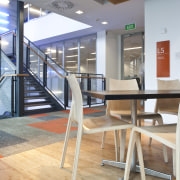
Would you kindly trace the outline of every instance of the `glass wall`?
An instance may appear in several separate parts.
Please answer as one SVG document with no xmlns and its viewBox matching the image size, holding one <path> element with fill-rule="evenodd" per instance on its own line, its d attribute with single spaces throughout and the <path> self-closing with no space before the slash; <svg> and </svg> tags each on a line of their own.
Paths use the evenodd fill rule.
<svg viewBox="0 0 180 180">
<path fill-rule="evenodd" d="M 123 62 L 122 69 L 122 75 L 123 79 L 137 79 L 142 90 L 144 87 L 144 37 L 143 33 L 134 33 L 136 34 L 131 34 L 123 35 L 122 38 L 122 58 Z"/>
<path fill-rule="evenodd" d="M 56 42 L 54 43 L 42 45 L 40 47 L 41 50 L 45 52 L 45 54 L 49 57 L 64 69 L 68 72 L 83 73 L 96 73 L 96 35 L 91 35 L 87 36 L 74 39 Z"/>
<path fill-rule="evenodd" d="M 65 43 L 64 48 L 65 46 L 64 52 L 65 56 L 64 61 L 64 69 L 69 72 L 78 72 L 78 56 L 79 48 L 79 44 L 77 39 L 72 39 L 74 40 L 65 41 Z"/>
<path fill-rule="evenodd" d="M 43 10 L 40 8 L 38 8 L 34 6 L 31 5 L 33 4 L 25 3 L 24 8 L 24 22 L 27 22 L 35 18 L 38 18 L 42 16 L 47 14 L 48 13 L 50 12 Z"/>
<path fill-rule="evenodd" d="M 80 72 L 83 73 L 94 73 L 95 75 L 96 71 L 96 37 L 94 36 L 95 37 L 87 36 L 89 37 L 84 37 L 80 39 L 80 49 L 81 47 L 80 52 Z"/>
</svg>

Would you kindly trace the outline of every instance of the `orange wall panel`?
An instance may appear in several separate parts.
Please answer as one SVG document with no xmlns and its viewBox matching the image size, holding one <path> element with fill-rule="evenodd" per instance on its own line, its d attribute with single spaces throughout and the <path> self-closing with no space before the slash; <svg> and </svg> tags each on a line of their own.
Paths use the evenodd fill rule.
<svg viewBox="0 0 180 180">
<path fill-rule="evenodd" d="M 157 55 L 157 77 L 169 77 L 170 75 L 170 41 L 160 41 L 162 42 L 157 42 L 156 47 L 158 48 L 156 49 Z"/>
</svg>

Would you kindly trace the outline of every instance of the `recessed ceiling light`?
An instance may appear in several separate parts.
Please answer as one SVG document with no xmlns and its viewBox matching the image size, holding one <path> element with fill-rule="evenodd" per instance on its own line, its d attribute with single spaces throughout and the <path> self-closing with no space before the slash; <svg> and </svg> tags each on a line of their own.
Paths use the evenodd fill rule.
<svg viewBox="0 0 180 180">
<path fill-rule="evenodd" d="M 143 47 L 134 47 L 132 48 L 127 48 L 123 49 L 126 51 L 129 50 L 140 49 Z"/>
<path fill-rule="evenodd" d="M 70 56 L 66 56 L 67 58 L 76 57 L 79 55 L 72 55 Z"/>
<path fill-rule="evenodd" d="M 78 48 L 79 47 L 76 47 L 72 48 L 67 49 L 69 50 L 77 50 Z M 80 46 L 81 49 L 86 47 L 84 47 L 84 46 Z"/>
<path fill-rule="evenodd" d="M 78 14 L 80 14 L 78 15 L 85 13 L 83 11 L 79 10 L 74 13 Z"/>
<path fill-rule="evenodd" d="M 106 21 L 102 21 L 104 22 L 100 22 L 105 25 L 109 23 Z"/>
<path fill-rule="evenodd" d="M 88 59 L 85 60 L 89 61 L 93 61 L 97 59 L 95 58 L 92 58 Z"/>
</svg>

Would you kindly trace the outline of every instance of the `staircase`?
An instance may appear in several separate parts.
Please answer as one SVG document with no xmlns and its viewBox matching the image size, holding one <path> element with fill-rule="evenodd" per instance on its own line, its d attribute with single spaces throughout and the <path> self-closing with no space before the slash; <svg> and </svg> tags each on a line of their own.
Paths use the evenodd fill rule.
<svg viewBox="0 0 180 180">
<path fill-rule="evenodd" d="M 34 77 L 30 75 L 31 76 L 25 77 L 24 82 L 24 113 L 25 115 L 38 113 L 55 111 L 64 109 L 51 97 L 51 96 L 37 81 Z"/>
</svg>

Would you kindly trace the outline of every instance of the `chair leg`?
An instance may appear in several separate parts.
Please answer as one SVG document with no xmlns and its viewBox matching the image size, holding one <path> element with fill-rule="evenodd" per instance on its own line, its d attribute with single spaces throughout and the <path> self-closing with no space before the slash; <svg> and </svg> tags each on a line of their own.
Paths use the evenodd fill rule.
<svg viewBox="0 0 180 180">
<path fill-rule="evenodd" d="M 119 159 L 119 153 L 120 155 L 119 148 L 120 148 L 119 145 L 119 130 L 115 130 L 114 132 L 115 142 L 115 148 L 116 160 L 118 163 Z"/>
<path fill-rule="evenodd" d="M 176 146 L 176 180 L 180 180 L 180 170 L 179 172 L 180 166 L 180 147 L 178 146 Z M 180 139 L 175 140 L 177 141 Z"/>
<path fill-rule="evenodd" d="M 137 135 L 136 143 L 138 156 L 140 168 L 141 176 L 141 180 L 145 180 L 145 174 L 144 165 L 143 156 L 141 142 L 141 137 L 139 133 Z"/>
<path fill-rule="evenodd" d="M 126 162 L 124 177 L 124 180 L 129 180 L 130 170 L 131 166 L 131 162 L 134 148 L 135 147 L 135 143 L 137 138 L 137 132 L 136 134 L 133 130 L 130 135 L 129 143 L 128 148 Z"/>
<path fill-rule="evenodd" d="M 108 132 L 104 131 L 103 133 L 102 140 L 101 148 L 104 149 L 104 145 L 106 134 Z"/>
<path fill-rule="evenodd" d="M 166 147 L 163 143 L 162 147 L 163 151 L 164 162 L 167 163 L 168 162 L 168 158 L 167 145 Z"/>
<path fill-rule="evenodd" d="M 130 137 L 128 149 L 126 163 L 125 171 L 124 176 L 124 180 L 129 180 L 130 169 L 131 167 L 131 163 L 133 152 L 135 145 L 136 142 L 138 156 L 139 160 L 141 175 L 141 180 L 145 180 L 146 179 L 145 176 L 144 166 L 143 157 L 142 151 L 141 142 L 140 134 L 136 132 L 132 131 Z"/>
<path fill-rule="evenodd" d="M 80 148 L 82 136 L 82 127 L 80 128 L 78 127 L 77 139 L 76 143 L 76 147 L 74 161 L 73 169 L 72 174 L 72 180 L 76 180 L 77 170 L 78 166 L 78 162 L 79 158 Z"/>
<path fill-rule="evenodd" d="M 152 142 L 152 138 L 150 136 L 149 141 L 149 146 L 151 146 Z M 155 126 L 155 124 L 156 120 L 153 120 L 152 125 Z"/>
<path fill-rule="evenodd" d="M 173 175 L 176 176 L 176 150 L 174 149 L 172 149 L 173 163 Z"/>
<path fill-rule="evenodd" d="M 120 162 L 124 162 L 125 160 L 124 161 L 125 153 L 126 139 L 126 131 L 127 133 L 126 129 L 122 129 L 121 131 L 120 140 Z"/>
<path fill-rule="evenodd" d="M 66 154 L 68 143 L 70 132 L 72 122 L 69 118 L 66 132 L 65 139 L 63 149 L 63 151 L 60 164 L 60 168 L 63 168 Z"/>
</svg>

